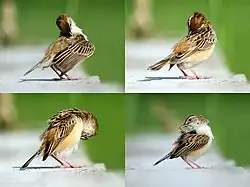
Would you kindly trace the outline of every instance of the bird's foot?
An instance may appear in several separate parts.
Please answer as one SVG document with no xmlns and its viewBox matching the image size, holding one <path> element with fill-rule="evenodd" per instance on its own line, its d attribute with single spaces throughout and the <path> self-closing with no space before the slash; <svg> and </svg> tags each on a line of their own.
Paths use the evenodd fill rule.
<svg viewBox="0 0 250 187">
<path fill-rule="evenodd" d="M 178 78 L 183 79 L 187 79 L 191 80 L 200 79 L 210 79 L 214 77 L 208 76 L 192 76 L 186 75 L 188 76 L 181 76 Z"/>
<path fill-rule="evenodd" d="M 67 80 L 81 80 L 81 78 L 77 78 L 76 76 L 76 78 L 68 77 L 67 76 Z"/>
<path fill-rule="evenodd" d="M 66 168 L 81 168 L 81 166 L 75 166 L 71 164 L 68 162 L 67 162 L 63 164 L 63 167 Z"/>
<path fill-rule="evenodd" d="M 210 79 L 214 77 L 208 76 L 196 76 L 197 79 Z"/>
<path fill-rule="evenodd" d="M 67 80 L 81 80 L 81 78 L 77 78 L 71 77 L 66 74 L 65 73 L 66 78 L 62 78 L 62 79 Z"/>
<path fill-rule="evenodd" d="M 200 169 L 204 168 L 195 163 L 189 160 L 189 162 L 191 162 L 192 167 L 191 165 L 192 169 Z"/>
<path fill-rule="evenodd" d="M 188 75 L 184 76 L 179 76 L 180 79 L 187 79 L 192 80 L 199 79 L 195 76 L 191 76 Z"/>
</svg>

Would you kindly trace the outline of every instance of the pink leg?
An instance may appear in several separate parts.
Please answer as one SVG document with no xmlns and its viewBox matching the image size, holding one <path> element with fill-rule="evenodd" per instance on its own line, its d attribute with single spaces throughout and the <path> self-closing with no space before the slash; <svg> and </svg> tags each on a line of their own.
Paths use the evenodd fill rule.
<svg viewBox="0 0 250 187">
<path fill-rule="evenodd" d="M 187 159 L 183 159 L 190 167 L 194 169 L 195 168 Z"/>
<path fill-rule="evenodd" d="M 70 162 L 65 162 L 61 160 L 57 157 L 55 155 L 51 155 L 54 159 L 60 163 L 64 168 L 80 168 L 80 166 L 74 166 L 69 163 Z"/>
<path fill-rule="evenodd" d="M 69 166 L 68 163 L 64 163 L 62 164 L 63 168 L 72 168 L 70 164 Z"/>
<path fill-rule="evenodd" d="M 197 77 L 195 76 L 190 76 L 183 70 L 179 68 L 183 74 L 185 76 L 180 76 L 180 78 L 185 79 L 191 79 L 189 80 L 197 79 Z"/>
<path fill-rule="evenodd" d="M 74 166 L 69 163 L 70 162 L 65 162 L 71 167 L 69 168 L 81 168 L 81 166 Z"/>
<path fill-rule="evenodd" d="M 67 80 L 81 80 L 81 78 L 73 78 L 69 76 L 66 74 L 65 75 L 67 78 Z"/>
<path fill-rule="evenodd" d="M 188 163 L 191 163 L 196 166 L 196 167 L 200 169 L 201 167 L 202 169 L 202 167 L 192 161 L 188 159 L 186 159 L 190 162 Z"/>
<path fill-rule="evenodd" d="M 190 69 L 191 72 L 195 75 L 196 79 L 209 79 L 213 77 L 202 76 L 199 76 L 194 70 Z"/>
<path fill-rule="evenodd" d="M 193 169 L 200 169 L 201 167 L 197 164 L 188 159 L 184 157 L 180 157 Z M 194 166 L 195 166 L 195 167 L 194 168 Z"/>
</svg>

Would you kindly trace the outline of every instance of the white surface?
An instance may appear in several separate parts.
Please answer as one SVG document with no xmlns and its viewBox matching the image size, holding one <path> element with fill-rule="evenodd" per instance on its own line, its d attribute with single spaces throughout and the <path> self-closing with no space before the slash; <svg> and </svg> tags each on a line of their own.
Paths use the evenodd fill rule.
<svg viewBox="0 0 250 187">
<path fill-rule="evenodd" d="M 233 75 L 226 66 L 218 50 L 217 46 L 212 56 L 207 61 L 192 69 L 202 76 L 212 76 L 214 79 L 202 80 L 196 80 L 176 79 L 183 74 L 181 72 L 177 67 L 173 67 L 170 72 L 167 65 L 158 71 L 148 71 L 147 69 L 149 65 L 151 65 L 164 58 L 170 53 L 170 50 L 177 40 L 155 39 L 154 40 L 137 42 L 129 41 L 126 42 L 126 82 L 125 91 L 129 93 L 140 92 L 147 92 L 151 93 L 162 92 L 210 92 L 250 92 L 250 87 L 247 83 L 247 78 L 243 75 Z M 187 71 L 188 74 L 192 75 L 191 73 Z"/>
<path fill-rule="evenodd" d="M 22 75 L 42 59 L 45 50 L 48 46 L 17 46 L 19 47 L 7 48 L 0 48 L 0 92 L 62 92 L 123 92 L 124 89 L 123 86 L 115 83 L 103 83 L 97 75 L 87 75 L 80 64 L 67 73 L 72 77 L 79 77 L 83 79 L 74 81 L 50 81 L 54 78 L 58 78 L 57 74 L 50 68 L 46 68 L 45 70 L 37 69 L 32 72 L 25 77 Z M 20 82 L 20 78 L 21 79 L 29 80 L 24 82 Z M 87 60 L 82 63 L 88 63 L 88 60 Z"/>
<path fill-rule="evenodd" d="M 234 186 L 243 187 L 248 187 L 250 183 L 250 171 L 241 167 L 236 167 L 233 161 L 224 160 L 220 155 L 214 146 L 195 163 L 206 168 L 204 169 L 190 169 L 188 165 L 180 158 L 162 161 L 157 167 L 152 165 L 170 151 L 172 145 L 178 135 L 176 134 L 151 134 L 147 135 L 142 135 L 134 137 L 126 137 L 126 186 L 129 187 L 153 187 L 151 186 L 164 187 L 168 186 L 175 187 L 187 186 L 198 187 L 236 187 Z M 216 145 L 216 138 L 213 144 Z"/>
</svg>

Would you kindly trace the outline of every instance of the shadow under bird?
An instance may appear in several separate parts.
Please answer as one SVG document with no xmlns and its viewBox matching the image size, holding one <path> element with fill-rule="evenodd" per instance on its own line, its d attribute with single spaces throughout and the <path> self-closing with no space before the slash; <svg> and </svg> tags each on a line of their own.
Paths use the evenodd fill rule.
<svg viewBox="0 0 250 187">
<path fill-rule="evenodd" d="M 153 164 L 156 165 L 167 159 L 172 159 L 180 157 L 192 168 L 203 168 L 194 162 L 196 160 L 206 152 L 207 150 L 211 145 L 214 138 L 211 129 L 209 125 L 210 122 L 205 118 L 201 115 L 197 116 L 195 115 L 191 115 L 186 118 L 186 119 L 184 123 L 180 128 L 181 130 L 181 134 L 178 138 L 174 143 L 173 146 L 174 146 L 170 152 L 162 158 Z"/>
<path fill-rule="evenodd" d="M 147 70 L 155 71 L 159 70 L 165 66 L 169 64 L 169 69 L 170 71 L 176 64 L 184 76 L 180 76 L 180 78 L 193 79 L 206 79 L 212 77 L 200 76 L 192 69 L 190 69 L 200 64 L 206 60 L 211 56 L 215 46 L 216 41 L 217 41 L 215 32 L 212 27 L 211 23 L 202 13 L 196 12 L 189 17 L 187 22 L 188 30 L 188 34 L 181 40 L 175 44 L 172 48 L 172 52 L 164 59 L 160 61 L 153 65 L 149 66 Z M 187 70 L 187 69 L 191 71 L 194 76 L 190 76 L 183 70 Z"/>
<path fill-rule="evenodd" d="M 97 119 L 92 113 L 78 109 L 74 108 L 64 110 L 60 111 L 51 117 L 48 121 L 49 127 L 40 135 L 41 145 L 37 152 L 19 169 L 24 170 L 32 161 L 35 157 L 42 156 L 42 161 L 44 161 L 50 156 L 60 163 L 63 167 L 68 168 L 73 168 L 81 166 L 74 166 L 67 162 L 60 159 L 59 157 L 66 157 L 77 149 L 80 139 L 84 140 L 88 140 L 92 137 L 96 135 L 98 130 L 98 124 Z"/>
<path fill-rule="evenodd" d="M 43 59 L 23 75 L 25 76 L 31 72 L 38 68 L 42 68 L 42 70 L 49 67 L 58 75 L 60 79 L 66 79 L 62 77 L 65 76 L 67 80 L 78 80 L 81 78 L 75 78 L 69 77 L 67 73 L 78 64 L 93 55 L 95 48 L 94 44 L 89 41 L 87 36 L 83 32 L 75 23 L 72 18 L 65 14 L 61 14 L 56 20 L 56 24 L 60 30 L 60 35 L 56 42 L 50 45 L 46 51 Z"/>
</svg>

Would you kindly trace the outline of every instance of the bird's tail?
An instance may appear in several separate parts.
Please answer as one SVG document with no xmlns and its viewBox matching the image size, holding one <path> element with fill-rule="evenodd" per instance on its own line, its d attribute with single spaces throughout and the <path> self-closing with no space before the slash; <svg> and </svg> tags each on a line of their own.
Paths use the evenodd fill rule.
<svg viewBox="0 0 250 187">
<path fill-rule="evenodd" d="M 159 70 L 168 63 L 169 63 L 170 59 L 169 57 L 166 58 L 148 67 L 147 70 L 155 71 Z"/>
<path fill-rule="evenodd" d="M 161 162 L 169 158 L 170 158 L 170 154 L 168 154 L 166 155 L 156 162 L 155 161 L 154 166 L 159 164 Z"/>
<path fill-rule="evenodd" d="M 42 64 L 42 62 L 38 62 L 38 63 L 25 73 L 24 76 L 25 76 L 36 69 L 37 68 Z"/>
<path fill-rule="evenodd" d="M 22 165 L 24 166 L 21 166 L 20 170 L 22 170 L 26 168 L 32 161 L 37 155 L 38 157 L 38 151 L 33 155 L 31 156 L 27 162 L 24 162 L 26 163 Z"/>
</svg>

